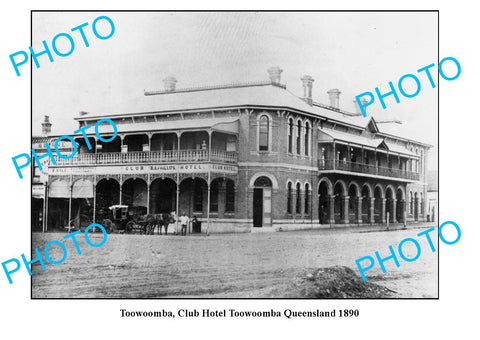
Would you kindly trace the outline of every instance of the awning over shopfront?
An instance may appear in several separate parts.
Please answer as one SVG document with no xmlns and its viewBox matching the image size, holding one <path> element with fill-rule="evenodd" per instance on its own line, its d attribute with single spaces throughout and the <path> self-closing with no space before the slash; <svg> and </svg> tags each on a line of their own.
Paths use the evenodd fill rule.
<svg viewBox="0 0 480 340">
<path fill-rule="evenodd" d="M 48 197 L 51 198 L 69 198 L 70 196 L 69 184 L 67 181 L 63 180 L 55 180 L 50 184 L 49 189 Z"/>
<path fill-rule="evenodd" d="M 80 179 L 76 181 L 75 181 L 72 187 L 72 198 L 93 198 L 94 194 L 93 189 L 93 184 L 90 180 L 84 179 Z"/>
<path fill-rule="evenodd" d="M 44 199 L 45 197 L 45 185 L 43 184 L 33 184 L 32 187 L 32 198 L 40 199 Z"/>
<path fill-rule="evenodd" d="M 238 122 L 238 117 L 229 117 L 225 118 L 191 119 L 181 120 L 165 121 L 157 122 L 133 123 L 129 119 L 128 124 L 116 124 L 119 133 L 136 132 L 150 132 L 154 133 L 182 131 L 202 131 L 211 129 L 213 131 L 221 132 L 229 134 L 238 134 L 239 127 Z M 113 133 L 113 129 L 111 125 L 107 123 L 102 123 L 98 129 L 99 133 L 105 136 Z"/>
</svg>

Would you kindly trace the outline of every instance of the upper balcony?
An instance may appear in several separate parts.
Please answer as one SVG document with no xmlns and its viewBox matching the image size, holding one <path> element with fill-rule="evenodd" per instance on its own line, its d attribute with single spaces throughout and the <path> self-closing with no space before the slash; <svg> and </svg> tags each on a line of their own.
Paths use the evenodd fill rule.
<svg viewBox="0 0 480 340">
<path fill-rule="evenodd" d="M 394 178 L 399 179 L 397 178 L 414 181 L 418 181 L 421 175 L 417 172 L 408 171 L 401 169 L 396 169 L 388 167 L 376 166 L 375 165 L 358 162 L 351 162 L 343 160 L 334 160 L 329 159 L 325 160 L 319 160 L 319 165 L 318 163 L 319 170 L 334 170 L 347 171 L 347 172 L 364 174 Z"/>
<path fill-rule="evenodd" d="M 124 152 L 85 153 L 77 155 L 70 159 L 61 159 L 57 158 L 57 165 L 99 165 L 122 164 L 141 164 L 150 163 L 154 164 L 163 163 L 182 163 L 205 162 L 216 162 L 232 164 L 237 163 L 238 157 L 237 152 L 216 150 L 211 150 L 211 153 L 207 150 L 182 150 L 150 151 Z"/>
</svg>

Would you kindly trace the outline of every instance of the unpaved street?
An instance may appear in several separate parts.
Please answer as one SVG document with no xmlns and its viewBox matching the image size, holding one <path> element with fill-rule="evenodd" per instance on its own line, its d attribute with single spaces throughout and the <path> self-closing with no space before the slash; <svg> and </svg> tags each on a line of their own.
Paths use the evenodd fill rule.
<svg viewBox="0 0 480 340">
<path fill-rule="evenodd" d="M 47 270 L 43 271 L 38 263 L 33 265 L 32 298 L 72 298 L 97 297 L 106 298 L 217 297 L 228 298 L 283 297 L 297 275 L 304 273 L 306 269 L 339 265 L 349 266 L 358 273 L 354 260 L 367 255 L 373 256 L 377 249 L 383 257 L 388 256 L 388 244 L 396 248 L 401 240 L 407 237 L 413 237 L 425 228 L 385 232 L 381 231 L 361 231 L 354 229 L 266 233 L 233 234 L 202 236 L 154 236 L 109 234 L 106 244 L 98 248 L 88 246 L 82 234 L 77 236 L 82 254 L 78 255 L 71 240 L 64 241 L 68 251 L 67 261 L 58 265 L 47 264 Z M 397 292 L 399 297 L 438 297 L 437 278 L 437 252 L 432 253 L 425 239 L 421 237 L 422 254 L 417 261 L 407 263 L 400 259 L 401 268 L 396 268 L 392 260 L 386 262 L 387 273 L 383 274 L 378 264 L 366 274 L 370 282 L 377 283 Z M 55 233 L 35 233 L 32 237 L 33 246 L 42 249 L 51 240 L 61 240 L 65 234 Z M 52 258 L 61 259 L 61 254 L 54 251 L 58 247 L 52 247 L 49 253 Z M 405 254 L 413 257 L 415 248 L 404 247 Z M 100 242 L 102 234 L 91 235 L 92 242 Z M 437 247 L 437 231 L 431 234 Z"/>
</svg>

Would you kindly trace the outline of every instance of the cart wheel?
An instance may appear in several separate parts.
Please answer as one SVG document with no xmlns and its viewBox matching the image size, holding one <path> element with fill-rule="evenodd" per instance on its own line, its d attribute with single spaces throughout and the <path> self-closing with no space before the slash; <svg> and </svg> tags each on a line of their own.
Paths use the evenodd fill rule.
<svg viewBox="0 0 480 340">
<path fill-rule="evenodd" d="M 131 233 L 131 231 L 135 229 L 136 223 L 134 221 L 130 221 L 128 222 L 127 223 L 125 229 L 126 233 Z"/>
</svg>

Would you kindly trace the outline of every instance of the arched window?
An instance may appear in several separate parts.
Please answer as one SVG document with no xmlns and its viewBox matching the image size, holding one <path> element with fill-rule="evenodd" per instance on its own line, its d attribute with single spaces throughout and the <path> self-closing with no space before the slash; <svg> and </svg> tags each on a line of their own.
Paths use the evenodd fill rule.
<svg viewBox="0 0 480 340">
<path fill-rule="evenodd" d="M 296 188 L 296 209 L 295 209 L 297 214 L 300 214 L 301 212 L 301 187 L 300 183 L 297 183 Z"/>
<path fill-rule="evenodd" d="M 304 145 L 305 151 L 305 155 L 308 156 L 309 154 L 310 135 L 310 124 L 307 122 L 306 121 L 305 128 Z"/>
<path fill-rule="evenodd" d="M 292 118 L 290 118 L 288 124 L 288 151 L 289 153 L 293 153 L 293 141 L 294 127 L 294 123 Z"/>
<path fill-rule="evenodd" d="M 292 213 L 292 183 L 290 182 L 288 182 L 287 189 L 287 213 L 290 214 Z"/>
<path fill-rule="evenodd" d="M 423 193 L 420 193 L 420 207 L 419 214 L 422 215 L 424 214 L 423 210 L 424 206 Z"/>
<path fill-rule="evenodd" d="M 298 121 L 297 126 L 296 146 L 296 150 L 297 154 L 301 154 L 301 127 L 302 129 L 301 121 Z"/>
<path fill-rule="evenodd" d="M 307 182 L 305 185 L 305 196 L 304 201 L 305 205 L 304 208 L 304 212 L 305 214 L 309 214 L 310 212 L 310 190 L 309 185 Z"/>
<path fill-rule="evenodd" d="M 259 127 L 259 150 L 262 151 L 269 151 L 269 139 L 270 121 L 269 117 L 265 115 L 260 116 Z"/>
<path fill-rule="evenodd" d="M 269 178 L 265 176 L 261 176 L 255 180 L 254 185 L 256 187 L 272 187 L 272 183 L 270 179 Z"/>
</svg>

